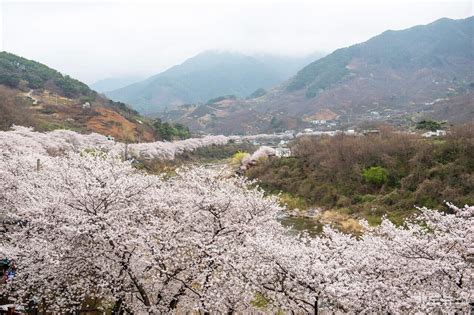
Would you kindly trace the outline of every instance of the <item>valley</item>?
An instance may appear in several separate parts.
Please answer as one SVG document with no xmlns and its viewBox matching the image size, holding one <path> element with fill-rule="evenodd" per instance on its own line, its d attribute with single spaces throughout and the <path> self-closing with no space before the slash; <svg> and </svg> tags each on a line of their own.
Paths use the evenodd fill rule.
<svg viewBox="0 0 474 315">
<path fill-rule="evenodd" d="M 371 32 L 364 32 L 364 26 L 340 27 L 335 18 L 344 10 L 352 11 L 345 19 L 361 18 L 360 6 L 343 8 L 297 2 L 266 6 L 262 3 L 217 5 L 205 2 L 188 12 L 192 4 L 153 3 L 97 5 L 94 1 L 86 4 L 23 5 L 15 21 L 7 17 L 9 43 L 19 45 L 15 52 L 34 52 L 37 46 L 20 46 L 16 30 L 28 25 L 28 34 L 50 34 L 37 39 L 46 42 L 34 55 L 62 69 L 71 69 L 89 85 L 43 63 L 6 51 L 0 52 L 0 257 L 0 314 L 108 314 L 470 314 L 473 304 L 474 178 L 474 16 L 445 14 L 455 18 L 419 19 L 409 28 L 405 11 L 391 17 L 369 17 L 369 12 L 387 4 L 371 5 L 364 14 Z M 48 19 L 35 26 L 22 13 L 52 17 L 44 8 L 57 9 L 62 19 L 48 32 Z M 348 45 L 325 54 L 315 43 L 325 48 L 340 42 Z M 312 18 L 299 21 L 289 13 L 295 10 Z M 215 40 L 228 50 L 209 49 Z M 335 21 L 322 24 L 320 11 Z M 397 30 L 387 30 L 386 25 L 405 25 Z M 396 20 L 404 23 L 387 24 L 383 20 Z M 79 52 L 84 59 L 71 58 Z"/>
<path fill-rule="evenodd" d="M 474 110 L 473 97 L 473 52 L 472 35 L 473 17 L 457 21 L 446 19 L 400 31 L 388 31 L 363 43 L 340 49 L 306 66 L 286 82 L 271 89 L 261 96 L 250 99 L 231 99 L 226 102 L 218 102 L 211 104 L 184 105 L 164 112 L 158 115 L 190 125 L 191 130 L 215 133 L 243 133 L 268 132 L 286 129 L 303 129 L 311 126 L 311 121 L 337 119 L 337 123 L 346 128 L 351 129 L 355 126 L 380 122 L 389 122 L 395 126 L 408 127 L 410 123 L 426 117 L 439 117 L 443 114 L 443 119 L 455 123 L 466 123 L 472 119 Z M 443 104 L 461 104 L 441 113 Z M 454 32 L 455 36 L 445 36 L 450 32 Z"/>
</svg>

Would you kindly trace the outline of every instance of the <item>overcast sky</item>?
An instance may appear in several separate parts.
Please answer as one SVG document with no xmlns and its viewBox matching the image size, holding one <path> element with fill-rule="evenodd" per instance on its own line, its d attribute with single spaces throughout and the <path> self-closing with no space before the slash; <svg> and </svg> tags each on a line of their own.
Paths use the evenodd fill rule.
<svg viewBox="0 0 474 315">
<path fill-rule="evenodd" d="M 34 1 L 24 2 L 0 0 L 1 49 L 38 61 L 88 83 L 104 78 L 131 75 L 147 76 L 155 74 L 204 50 L 214 49 L 237 51 L 245 53 L 268 53 L 288 55 L 302 55 L 317 51 L 329 51 L 366 40 L 388 29 L 401 29 L 416 25 L 429 23 L 441 17 L 462 18 L 473 15 L 472 0 L 440 0 L 436 1 L 420 0 L 277 0 L 271 1 L 255 0 L 133 1 Z"/>
</svg>

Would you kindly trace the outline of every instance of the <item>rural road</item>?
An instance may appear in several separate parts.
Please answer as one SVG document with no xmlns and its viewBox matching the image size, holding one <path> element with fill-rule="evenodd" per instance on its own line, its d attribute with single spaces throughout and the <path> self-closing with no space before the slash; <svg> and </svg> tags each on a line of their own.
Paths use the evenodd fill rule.
<svg viewBox="0 0 474 315">
<path fill-rule="evenodd" d="M 33 105 L 37 105 L 38 103 L 38 99 L 35 98 L 32 93 L 35 91 L 32 89 L 30 89 L 30 91 L 24 95 L 32 99 L 33 101 Z"/>
</svg>

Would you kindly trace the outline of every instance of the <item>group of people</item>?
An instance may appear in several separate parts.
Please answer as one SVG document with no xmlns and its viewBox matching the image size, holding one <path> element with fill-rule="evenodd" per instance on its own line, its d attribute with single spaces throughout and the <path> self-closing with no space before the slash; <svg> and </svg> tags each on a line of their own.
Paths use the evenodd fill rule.
<svg viewBox="0 0 474 315">
<path fill-rule="evenodd" d="M 1 282 L 4 283 L 13 279 L 15 275 L 16 270 L 16 266 L 14 261 L 9 259 L 6 257 L 0 260 L 0 269 L 2 273 L 2 278 Z"/>
</svg>

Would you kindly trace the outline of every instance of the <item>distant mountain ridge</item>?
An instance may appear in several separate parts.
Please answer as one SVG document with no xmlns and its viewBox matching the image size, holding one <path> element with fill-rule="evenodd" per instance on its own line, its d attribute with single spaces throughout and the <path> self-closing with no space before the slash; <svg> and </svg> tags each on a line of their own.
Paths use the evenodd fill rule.
<svg viewBox="0 0 474 315">
<path fill-rule="evenodd" d="M 402 31 L 386 31 L 372 38 L 366 42 L 338 50 L 324 58 L 313 62 L 300 70 L 287 86 L 288 92 L 306 88 L 308 97 L 314 97 L 320 90 L 324 90 L 332 84 L 338 83 L 346 76 L 350 74 L 350 62 L 357 58 L 363 60 L 367 65 L 384 66 L 399 70 L 403 70 L 427 68 L 439 68 L 447 64 L 453 65 L 452 58 L 463 58 L 472 59 L 474 45 L 473 36 L 473 17 L 463 20 L 452 20 L 445 18 L 436 21 L 426 26 L 416 26 Z"/>
<path fill-rule="evenodd" d="M 206 109 L 201 106 L 180 108 L 169 112 L 164 116 L 190 125 L 191 129 L 214 133 L 242 133 L 269 132 L 277 130 L 309 127 L 312 120 L 328 119 L 335 120 L 339 126 L 350 126 L 364 122 L 388 121 L 396 125 L 406 124 L 423 116 L 442 117 L 449 121 L 468 121 L 474 119 L 474 16 L 465 19 L 455 20 L 444 18 L 427 25 L 422 25 L 399 31 L 387 31 L 362 43 L 338 50 L 305 66 L 292 78 L 255 99 L 245 100 L 237 100 L 230 104 L 210 106 Z M 453 112 L 444 110 L 447 105 Z"/>
<path fill-rule="evenodd" d="M 203 103 L 213 98 L 224 95 L 234 95 L 238 97 L 246 97 L 259 88 L 268 88 L 286 80 L 304 65 L 308 63 L 310 58 L 313 60 L 323 54 L 314 54 L 309 56 L 296 58 L 265 55 L 255 56 L 249 56 L 238 53 L 207 51 L 195 56 L 180 64 L 140 82 L 106 93 L 106 95 L 115 100 L 126 102 L 142 113 L 152 113 L 186 103 Z"/>
<path fill-rule="evenodd" d="M 90 88 L 98 92 L 103 93 L 115 90 L 143 80 L 143 77 L 135 76 L 124 76 L 120 77 L 112 77 L 100 80 L 88 85 Z"/>
</svg>

